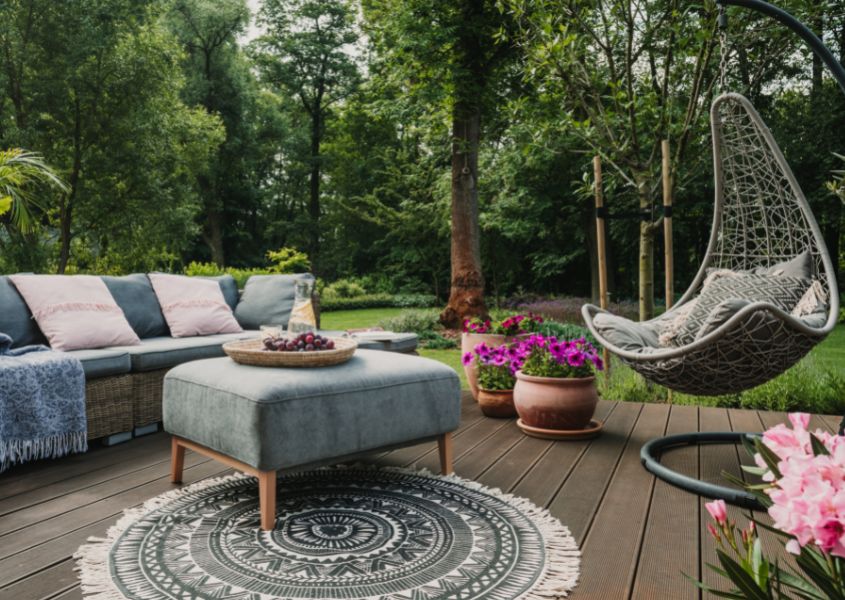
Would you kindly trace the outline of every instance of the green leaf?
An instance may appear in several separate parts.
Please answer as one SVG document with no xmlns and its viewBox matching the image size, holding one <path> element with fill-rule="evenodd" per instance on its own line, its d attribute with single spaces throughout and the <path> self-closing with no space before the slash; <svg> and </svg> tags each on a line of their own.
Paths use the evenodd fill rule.
<svg viewBox="0 0 845 600">
<path fill-rule="evenodd" d="M 717 549 L 717 555 L 721 563 L 728 575 L 730 579 L 743 595 L 750 600 L 769 600 L 769 596 L 758 584 L 747 571 L 744 570 L 741 565 L 728 555 L 724 551 Z"/>
<path fill-rule="evenodd" d="M 12 204 L 12 200 L 11 196 L 7 196 L 0 198 L 0 215 L 4 214 L 11 210 Z"/>
<path fill-rule="evenodd" d="M 830 454 L 828 450 L 821 441 L 814 434 L 810 434 L 811 447 L 815 456 L 826 456 Z"/>
</svg>

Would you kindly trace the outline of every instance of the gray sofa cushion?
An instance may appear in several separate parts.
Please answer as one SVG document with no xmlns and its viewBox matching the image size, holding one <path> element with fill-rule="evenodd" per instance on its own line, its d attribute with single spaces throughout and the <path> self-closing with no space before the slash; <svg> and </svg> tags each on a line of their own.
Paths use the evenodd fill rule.
<svg viewBox="0 0 845 600">
<path fill-rule="evenodd" d="M 320 369 L 275 369 L 239 365 L 226 358 L 194 362 L 174 368 L 165 376 L 163 409 L 165 430 L 216 450 L 262 470 L 292 467 L 431 437 L 457 429 L 460 419 L 460 384 L 456 371 L 440 363 L 421 357 L 359 349 L 351 360 L 341 365 Z"/>
<path fill-rule="evenodd" d="M 36 344 L 47 345 L 47 341 L 34 319 L 30 310 L 20 294 L 7 276 L 1 276 L 0 281 L 0 332 L 7 334 L 12 338 L 14 347 Z"/>
<path fill-rule="evenodd" d="M 127 352 L 121 350 L 103 349 L 87 349 L 72 351 L 65 353 L 81 361 L 86 379 L 87 380 L 116 375 L 126 374 L 131 371 L 131 361 Z"/>
<path fill-rule="evenodd" d="M 131 327 L 141 339 L 169 335 L 169 329 L 150 281 L 146 274 L 133 274 L 119 277 L 113 276 L 101 276 L 103 280 L 117 303 L 123 311 Z"/>
<path fill-rule="evenodd" d="M 241 298 L 235 310 L 235 316 L 237 320 L 244 329 L 257 329 L 263 324 L 276 324 L 287 325 L 293 306 L 295 294 L 295 284 L 298 279 L 307 278 L 314 279 L 311 274 L 297 274 L 295 275 L 254 275 L 248 279 Z"/>
<path fill-rule="evenodd" d="M 226 302 L 234 312 L 238 304 L 240 295 L 237 283 L 233 277 L 234 276 L 228 275 L 201 277 L 203 278 L 217 281 L 221 288 Z"/>
<path fill-rule="evenodd" d="M 141 344 L 137 346 L 127 346 L 116 348 L 127 353 L 130 358 L 133 372 L 158 370 L 172 367 L 189 361 L 224 356 L 222 344 L 229 341 L 258 337 L 259 333 L 255 331 L 246 331 L 238 333 L 179 338 L 165 337 L 148 338 L 141 340 Z"/>
</svg>

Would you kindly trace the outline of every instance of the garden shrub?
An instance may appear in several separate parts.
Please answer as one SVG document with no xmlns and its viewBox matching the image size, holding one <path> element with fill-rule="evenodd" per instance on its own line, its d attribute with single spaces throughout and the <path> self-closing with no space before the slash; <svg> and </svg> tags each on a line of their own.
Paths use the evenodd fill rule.
<svg viewBox="0 0 845 600">
<path fill-rule="evenodd" d="M 437 332 L 442 330 L 442 326 L 439 321 L 439 312 L 436 310 L 426 310 L 419 309 L 415 310 L 407 310 L 394 317 L 387 318 L 380 321 L 377 325 L 389 331 L 413 333 L 422 336 L 430 332 Z"/>
<path fill-rule="evenodd" d="M 214 263 L 191 262 L 184 268 L 184 273 L 189 276 L 218 276 L 226 274 L 231 275 L 237 282 L 239 289 L 243 289 L 250 276 L 259 275 L 303 273 L 310 271 L 310 262 L 306 254 L 291 248 L 283 247 L 276 251 L 267 251 L 267 257 L 270 265 L 266 267 L 249 268 L 221 267 Z"/>
<path fill-rule="evenodd" d="M 321 293 L 322 297 L 328 300 L 345 299 L 363 296 L 367 294 L 367 290 L 362 285 L 355 281 L 350 279 L 340 279 L 332 283 L 325 285 Z"/>
<path fill-rule="evenodd" d="M 325 296 L 321 296 L 321 311 L 326 312 L 342 310 L 349 310 L 371 308 L 426 308 L 435 305 L 436 301 L 434 296 L 416 294 L 412 295 L 396 295 L 381 293 L 377 294 L 370 294 L 349 298 L 341 298 Z"/>
<path fill-rule="evenodd" d="M 243 289 L 248 279 L 254 275 L 267 275 L 275 273 L 268 269 L 257 268 L 245 269 L 230 267 L 222 268 L 213 263 L 207 263 L 191 262 L 184 270 L 184 274 L 190 276 L 202 276 L 209 277 L 218 276 L 226 274 L 231 275 L 237 283 L 239 289 Z"/>
<path fill-rule="evenodd" d="M 428 349 L 441 349 L 446 350 L 458 347 L 456 341 L 442 335 L 443 328 L 439 321 L 439 310 L 405 310 L 397 316 L 381 320 L 378 325 L 386 330 L 405 333 L 415 333 L 419 338 L 421 346 Z"/>
</svg>

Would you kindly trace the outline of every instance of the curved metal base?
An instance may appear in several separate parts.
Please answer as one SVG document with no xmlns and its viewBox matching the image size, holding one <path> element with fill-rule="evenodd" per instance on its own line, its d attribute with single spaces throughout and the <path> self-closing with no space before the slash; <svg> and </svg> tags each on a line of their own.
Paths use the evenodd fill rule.
<svg viewBox="0 0 845 600">
<path fill-rule="evenodd" d="M 646 469 L 660 479 L 674 486 L 701 496 L 716 499 L 722 499 L 730 504 L 753 510 L 763 510 L 764 508 L 754 496 L 746 491 L 705 482 L 679 473 L 662 465 L 658 458 L 662 452 L 673 447 L 709 443 L 735 444 L 742 443 L 744 439 L 754 439 L 758 434 L 734 432 L 699 432 L 673 435 L 653 439 L 642 446 L 640 454 L 641 462 Z"/>
</svg>

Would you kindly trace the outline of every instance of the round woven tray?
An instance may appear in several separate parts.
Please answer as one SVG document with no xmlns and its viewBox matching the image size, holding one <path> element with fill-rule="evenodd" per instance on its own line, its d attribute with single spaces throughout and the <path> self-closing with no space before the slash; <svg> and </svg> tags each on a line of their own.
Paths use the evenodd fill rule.
<svg viewBox="0 0 845 600">
<path fill-rule="evenodd" d="M 223 345 L 224 352 L 236 362 L 247 365 L 267 367 L 322 367 L 336 365 L 348 361 L 353 355 L 358 345 L 354 340 L 347 338 L 332 338 L 335 344 L 335 348 L 331 350 L 296 352 L 298 351 L 283 352 L 263 350 L 264 346 L 262 340 L 258 339 L 230 342 Z"/>
</svg>

